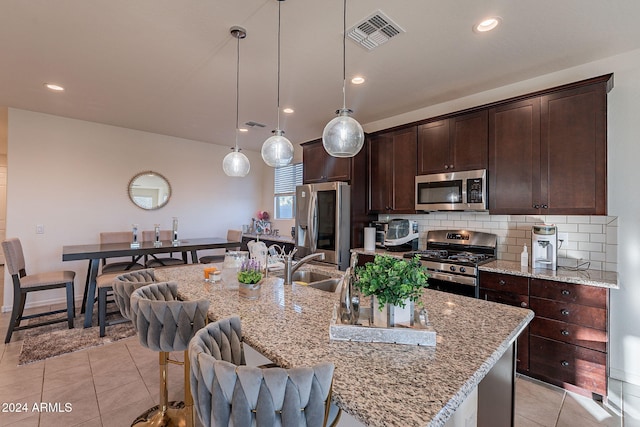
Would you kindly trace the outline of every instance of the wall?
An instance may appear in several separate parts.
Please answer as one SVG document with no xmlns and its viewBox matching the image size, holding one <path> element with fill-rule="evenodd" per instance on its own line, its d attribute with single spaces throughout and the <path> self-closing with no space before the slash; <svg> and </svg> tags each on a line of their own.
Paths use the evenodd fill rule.
<svg viewBox="0 0 640 427">
<path fill-rule="evenodd" d="M 251 171 L 246 178 L 229 178 L 222 172 L 222 158 L 230 151 L 227 147 L 9 108 L 8 156 L 7 235 L 21 237 L 29 272 L 53 269 L 70 269 L 76 271 L 76 296 L 82 296 L 88 261 L 61 262 L 62 245 L 98 243 L 100 231 L 130 231 L 132 223 L 139 223 L 140 230 L 151 229 L 156 222 L 169 230 L 173 216 L 179 217 L 179 236 L 183 238 L 196 237 L 225 236 L 227 228 L 240 228 L 260 207 L 263 199 L 262 184 L 265 167 L 259 153 L 243 150 L 251 162 Z M 133 205 L 127 194 L 127 184 L 135 174 L 145 170 L 154 170 L 164 175 L 171 183 L 173 194 L 167 206 L 155 211 L 145 211 Z M 51 291 L 30 299 L 29 306 L 64 300 L 61 292 Z M 5 271 L 5 294 L 3 310 L 10 310 L 12 291 L 10 278 Z M 45 234 L 35 234 L 37 223 L 44 226 Z"/>
<path fill-rule="evenodd" d="M 640 169 L 637 165 L 638 142 L 640 138 L 640 121 L 638 117 L 640 110 L 640 49 L 628 53 L 597 61 L 482 93 L 433 106 L 365 125 L 365 132 L 371 132 L 414 121 L 476 106 L 527 93 L 613 72 L 614 76 L 614 87 L 608 96 L 608 214 L 617 218 L 617 253 L 605 253 L 606 263 L 616 260 L 620 289 L 611 291 L 610 304 L 610 376 L 635 384 L 640 384 L 640 317 L 640 227 L 640 198 L 632 185 L 640 180 Z"/>
</svg>

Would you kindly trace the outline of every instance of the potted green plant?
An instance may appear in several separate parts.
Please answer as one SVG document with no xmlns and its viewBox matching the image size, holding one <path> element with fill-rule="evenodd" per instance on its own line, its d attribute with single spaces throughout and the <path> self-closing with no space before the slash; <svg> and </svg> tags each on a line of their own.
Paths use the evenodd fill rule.
<svg viewBox="0 0 640 427">
<path fill-rule="evenodd" d="M 239 296 L 250 299 L 256 299 L 259 297 L 260 289 L 260 282 L 262 279 L 262 270 L 260 264 L 260 262 L 255 259 L 249 259 L 242 262 L 240 269 L 238 272 L 237 277 L 239 284 Z"/>
<path fill-rule="evenodd" d="M 428 285 L 428 274 L 426 270 L 421 264 L 418 256 L 410 259 L 402 259 L 387 255 L 376 255 L 373 261 L 356 268 L 356 280 L 354 285 L 363 295 L 372 297 L 372 312 L 373 324 L 377 326 L 390 327 L 397 323 L 406 323 L 413 324 L 413 306 L 416 301 L 420 304 L 419 300 L 423 291 Z"/>
</svg>

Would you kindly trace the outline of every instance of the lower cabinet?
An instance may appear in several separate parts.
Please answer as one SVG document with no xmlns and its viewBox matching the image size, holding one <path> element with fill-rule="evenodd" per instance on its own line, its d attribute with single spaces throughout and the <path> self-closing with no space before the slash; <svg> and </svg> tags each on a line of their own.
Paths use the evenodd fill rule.
<svg viewBox="0 0 640 427">
<path fill-rule="evenodd" d="M 481 299 L 525 308 L 529 308 L 529 280 L 527 277 L 499 274 L 486 272 L 482 272 L 480 276 L 480 290 L 479 294 Z M 529 369 L 529 325 L 522 333 L 518 339 L 517 343 L 516 364 L 517 371 L 521 373 L 528 373 Z"/>
<path fill-rule="evenodd" d="M 480 297 L 492 301 L 530 308 L 536 314 L 528 328 L 519 338 L 517 371 L 524 374 L 573 391 L 588 395 L 592 393 L 605 396 L 607 392 L 608 296 L 608 289 L 505 274 L 481 272 L 480 279 Z"/>
</svg>

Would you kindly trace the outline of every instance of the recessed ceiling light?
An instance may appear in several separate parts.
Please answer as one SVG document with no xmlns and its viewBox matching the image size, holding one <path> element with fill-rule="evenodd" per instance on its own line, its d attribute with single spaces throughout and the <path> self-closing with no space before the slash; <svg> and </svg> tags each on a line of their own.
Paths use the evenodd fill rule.
<svg viewBox="0 0 640 427">
<path fill-rule="evenodd" d="M 61 92 L 65 90 L 64 87 L 61 86 L 56 84 L 50 83 L 44 83 L 44 86 L 48 89 L 52 91 L 59 92 Z"/>
<path fill-rule="evenodd" d="M 295 111 L 291 108 L 285 108 L 284 107 L 283 112 L 287 114 L 291 114 Z"/>
<path fill-rule="evenodd" d="M 501 22 L 501 18 L 499 17 L 492 17 L 484 20 L 478 24 L 474 26 L 474 31 L 479 33 L 486 32 L 490 31 L 496 28 Z"/>
<path fill-rule="evenodd" d="M 357 76 L 351 79 L 351 83 L 358 85 L 363 84 L 365 81 L 364 77 L 360 76 Z"/>
<path fill-rule="evenodd" d="M 248 132 L 248 129 L 246 128 L 239 128 L 239 130 L 238 128 L 239 132 Z"/>
</svg>

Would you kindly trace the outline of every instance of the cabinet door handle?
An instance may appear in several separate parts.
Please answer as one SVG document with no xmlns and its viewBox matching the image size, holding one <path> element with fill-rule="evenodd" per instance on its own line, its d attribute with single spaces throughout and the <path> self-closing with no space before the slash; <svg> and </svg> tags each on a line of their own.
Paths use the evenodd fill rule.
<svg viewBox="0 0 640 427">
<path fill-rule="evenodd" d="M 449 166 L 448 165 L 444 165 L 444 169 L 449 169 Z"/>
<path fill-rule="evenodd" d="M 570 332 L 567 330 L 561 330 L 561 334 L 564 336 L 569 336 Z"/>
<path fill-rule="evenodd" d="M 449 168 L 452 169 L 454 168 L 454 165 L 450 165 Z"/>
<path fill-rule="evenodd" d="M 504 280 L 500 279 L 499 281 L 499 285 L 504 286 L 506 283 Z"/>
<path fill-rule="evenodd" d="M 569 362 L 565 360 L 563 360 L 562 362 L 561 360 L 561 364 L 563 367 L 567 367 L 569 366 Z"/>
<path fill-rule="evenodd" d="M 528 304 L 527 303 L 523 301 L 523 302 L 520 303 L 521 307 L 526 308 L 528 307 Z"/>
<path fill-rule="evenodd" d="M 542 206 L 543 209 L 548 209 L 548 205 L 544 204 Z"/>
<path fill-rule="evenodd" d="M 566 296 L 570 295 L 570 291 L 565 289 L 561 291 L 561 294 L 565 296 Z"/>
<path fill-rule="evenodd" d="M 561 312 L 562 315 L 567 316 L 570 314 L 569 310 L 565 309 L 562 309 Z"/>
<path fill-rule="evenodd" d="M 538 204 L 534 204 L 533 207 L 535 209 L 539 209 L 540 207 L 540 205 Z"/>
</svg>

